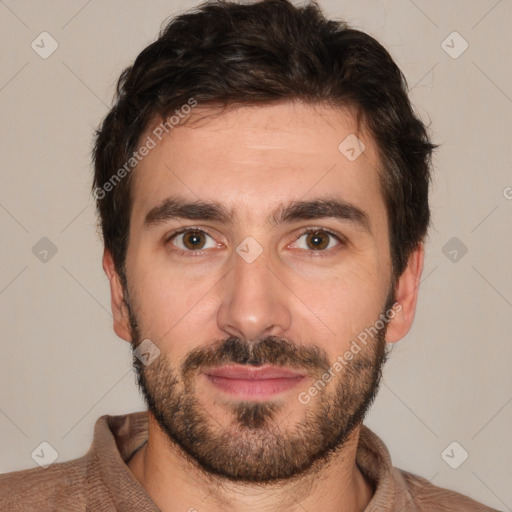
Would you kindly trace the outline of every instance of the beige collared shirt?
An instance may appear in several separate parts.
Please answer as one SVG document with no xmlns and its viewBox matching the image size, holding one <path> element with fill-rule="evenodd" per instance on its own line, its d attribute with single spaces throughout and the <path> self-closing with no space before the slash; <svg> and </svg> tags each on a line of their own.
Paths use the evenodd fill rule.
<svg viewBox="0 0 512 512">
<path fill-rule="evenodd" d="M 80 458 L 61 463 L 55 463 L 46 468 L 35 468 L 0 475 L 0 512 L 96 511 L 107 512 L 113 511 L 128 512 L 155 512 L 159 511 L 143 487 L 134 477 L 126 463 L 133 454 L 147 439 L 147 411 L 115 416 L 106 415 L 99 418 L 95 425 L 93 441 L 87 453 Z M 392 466 L 390 454 L 381 439 L 364 425 L 361 429 L 356 460 L 360 469 L 368 480 L 374 483 L 375 493 L 365 512 L 395 511 L 400 512 L 498 512 L 460 494 L 435 486 L 425 479 Z"/>
</svg>

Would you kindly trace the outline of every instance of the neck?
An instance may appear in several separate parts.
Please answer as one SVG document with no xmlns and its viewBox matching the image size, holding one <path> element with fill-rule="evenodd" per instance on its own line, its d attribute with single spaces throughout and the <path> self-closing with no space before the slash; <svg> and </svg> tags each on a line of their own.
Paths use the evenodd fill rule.
<svg viewBox="0 0 512 512">
<path fill-rule="evenodd" d="M 264 484 L 234 482 L 205 472 L 201 467 L 169 439 L 159 426 L 151 413 L 148 413 L 148 442 L 129 460 L 128 467 L 159 509 L 163 512 L 172 512 L 178 510 L 220 512 L 244 511 L 253 512 L 273 511 L 278 512 L 317 512 L 345 512 L 364 511 L 373 496 L 372 486 L 365 480 L 356 463 L 356 457 L 360 426 L 353 431 L 345 444 L 327 461 L 318 461 L 307 473 L 283 482 Z"/>
</svg>

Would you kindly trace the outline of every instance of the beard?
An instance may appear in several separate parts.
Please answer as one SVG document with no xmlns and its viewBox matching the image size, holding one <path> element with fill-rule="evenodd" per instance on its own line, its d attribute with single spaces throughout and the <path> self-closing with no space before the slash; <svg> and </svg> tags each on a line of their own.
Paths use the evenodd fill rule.
<svg viewBox="0 0 512 512">
<path fill-rule="evenodd" d="M 354 429 L 361 424 L 378 391 L 384 364 L 388 356 L 385 339 L 387 321 L 384 326 L 349 362 L 305 404 L 297 398 L 259 401 L 241 400 L 223 403 L 226 410 L 221 423 L 210 413 L 195 389 L 196 378 L 204 368 L 229 364 L 236 364 L 256 367 L 267 364 L 308 370 L 307 378 L 313 377 L 312 384 L 317 383 L 332 366 L 325 351 L 316 346 L 302 346 L 276 336 L 269 336 L 255 344 L 237 337 L 231 337 L 206 346 L 197 347 L 187 354 L 179 367 L 174 367 L 163 352 L 147 366 L 134 354 L 133 361 L 138 385 L 148 409 L 171 444 L 180 449 L 182 456 L 209 476 L 216 475 L 235 482 L 270 483 L 283 479 L 290 479 L 314 472 L 327 463 L 346 443 Z M 292 400 L 296 400 L 303 411 L 302 419 L 286 431 L 281 425 L 287 416 L 280 417 Z M 143 340 L 139 323 L 125 291 L 125 300 L 129 313 L 133 351 Z M 381 314 L 386 314 L 395 300 L 391 291 Z"/>
</svg>

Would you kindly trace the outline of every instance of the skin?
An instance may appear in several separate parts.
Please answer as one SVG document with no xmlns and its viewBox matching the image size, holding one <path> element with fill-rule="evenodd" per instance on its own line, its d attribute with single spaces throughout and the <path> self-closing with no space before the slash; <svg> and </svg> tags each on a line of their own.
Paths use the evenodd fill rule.
<svg viewBox="0 0 512 512">
<path fill-rule="evenodd" d="M 300 103 L 283 103 L 270 106 L 239 107 L 198 123 L 178 125 L 138 164 L 132 184 L 134 192 L 126 265 L 129 294 L 143 338 L 152 339 L 167 362 L 177 369 L 193 349 L 210 347 L 213 342 L 235 336 L 247 341 L 273 336 L 299 344 L 318 347 L 332 363 L 349 349 L 351 340 L 378 319 L 389 292 L 392 279 L 387 216 L 378 181 L 378 157 L 373 140 L 363 131 L 358 132 L 353 115 L 347 110 Z M 340 448 L 324 463 L 298 477 L 260 484 L 233 481 L 207 474 L 170 441 L 149 412 L 149 441 L 127 465 L 162 512 L 191 509 L 216 511 L 364 511 L 374 491 L 355 463 L 360 426 L 355 427 Z M 368 213 L 371 234 L 352 224 L 332 218 L 305 220 L 271 226 L 264 218 L 279 205 L 294 200 L 306 200 L 328 196 L 346 200 Z M 215 200 L 237 213 L 237 220 L 231 228 L 213 221 L 171 220 L 146 230 L 142 223 L 148 211 L 171 194 L 192 200 Z M 425 249 L 421 242 L 409 258 L 408 266 L 398 280 L 393 298 L 402 308 L 387 324 L 385 340 L 392 344 L 405 336 L 413 323 Z M 130 343 L 134 337 L 123 290 L 110 253 L 105 251 L 102 264 L 110 282 L 115 334 Z M 196 377 L 195 390 L 214 428 L 233 429 L 233 416 L 222 393 L 207 382 Z M 281 407 L 277 413 L 281 431 L 288 433 L 318 405 L 318 395 L 306 406 L 297 400 L 297 394 L 313 385 L 310 376 L 302 384 L 281 394 Z M 182 227 L 200 227 L 212 235 L 202 257 L 187 257 L 173 251 L 185 248 L 183 241 L 165 242 L 170 234 Z M 297 240 L 296 236 L 308 227 L 322 228 L 341 234 L 347 241 L 343 244 L 329 237 L 325 257 L 316 257 L 306 234 Z M 338 150 L 339 143 L 355 132 L 367 148 L 353 163 Z M 263 253 L 249 265 L 234 249 L 249 235 L 261 245 Z M 337 374 L 322 393 L 334 394 L 343 374 Z"/>
</svg>

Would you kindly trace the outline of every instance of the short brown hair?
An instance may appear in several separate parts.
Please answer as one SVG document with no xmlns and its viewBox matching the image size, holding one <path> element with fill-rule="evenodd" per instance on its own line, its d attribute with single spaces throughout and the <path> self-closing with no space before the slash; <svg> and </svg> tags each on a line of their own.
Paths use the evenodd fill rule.
<svg viewBox="0 0 512 512">
<path fill-rule="evenodd" d="M 130 159 L 150 121 L 156 117 L 164 119 L 192 98 L 200 105 L 264 105 L 291 100 L 355 108 L 377 145 L 381 162 L 380 181 L 389 221 L 389 234 L 393 275 L 395 280 L 403 273 L 411 253 L 426 235 L 431 220 L 428 199 L 432 150 L 437 147 L 430 142 L 425 126 L 414 113 L 408 98 L 406 79 L 384 47 L 368 34 L 351 28 L 345 22 L 326 19 L 316 2 L 299 8 L 287 0 L 265 0 L 249 4 L 216 0 L 207 2 L 171 20 L 161 32 L 158 39 L 143 50 L 132 65 L 123 71 L 117 85 L 115 103 L 95 134 L 93 191 L 99 191 Z M 118 273 L 125 284 L 125 259 L 127 251 L 131 202 L 131 175 L 117 181 L 108 193 L 95 196 L 105 248 L 110 249 Z"/>
</svg>

